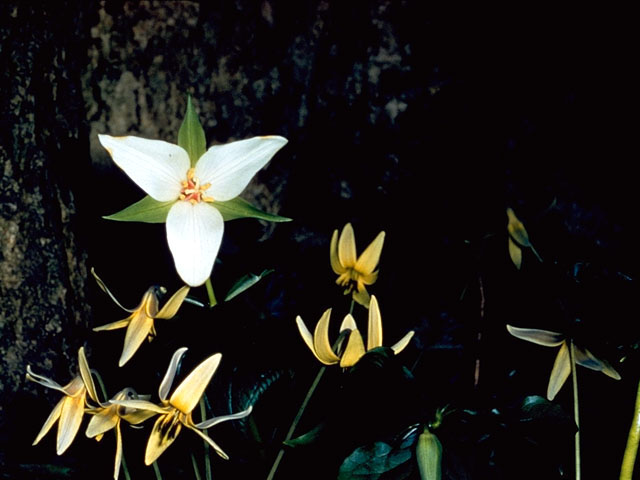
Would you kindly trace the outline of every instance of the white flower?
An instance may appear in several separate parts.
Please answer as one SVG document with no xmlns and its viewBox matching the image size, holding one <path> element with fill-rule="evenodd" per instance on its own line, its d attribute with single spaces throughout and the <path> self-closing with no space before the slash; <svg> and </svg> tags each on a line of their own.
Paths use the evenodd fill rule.
<svg viewBox="0 0 640 480">
<path fill-rule="evenodd" d="M 224 229 L 223 216 L 214 206 L 217 201 L 228 201 L 238 196 L 258 171 L 265 166 L 275 153 L 288 142 L 285 138 L 278 136 L 262 136 L 211 147 L 198 160 L 195 167 L 191 168 L 188 153 L 180 146 L 162 141 L 145 139 L 133 136 L 117 137 L 98 135 L 100 142 L 120 168 L 151 197 L 160 202 L 174 202 L 169 211 L 166 221 L 167 240 L 179 275 L 189 286 L 198 286 L 204 283 L 210 275 L 221 243 Z"/>
</svg>

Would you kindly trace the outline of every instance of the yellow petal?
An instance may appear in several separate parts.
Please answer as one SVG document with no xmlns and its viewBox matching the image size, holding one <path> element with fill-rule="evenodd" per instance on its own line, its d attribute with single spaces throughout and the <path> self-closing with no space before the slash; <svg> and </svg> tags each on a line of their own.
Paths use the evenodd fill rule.
<svg viewBox="0 0 640 480">
<path fill-rule="evenodd" d="M 607 362 L 605 360 L 601 360 L 594 356 L 589 350 L 580 348 L 574 345 L 575 360 L 577 364 L 593 370 L 602 372 L 613 379 L 620 380 L 621 378 L 620 374 Z"/>
<path fill-rule="evenodd" d="M 549 381 L 547 392 L 547 399 L 551 402 L 554 398 L 564 384 L 571 372 L 571 366 L 569 348 L 567 342 L 563 342 L 561 347 L 556 357 L 551 375 Z"/>
<path fill-rule="evenodd" d="M 228 455 L 209 437 L 205 434 L 193 426 L 187 424 L 186 426 L 196 433 L 212 447 L 216 452 L 219 456 L 226 460 L 229 459 Z"/>
<path fill-rule="evenodd" d="M 347 223 L 343 229 L 338 242 L 338 249 L 339 263 L 348 269 L 355 266 L 357 253 L 356 252 L 355 235 L 352 227 L 350 223 Z"/>
<path fill-rule="evenodd" d="M 340 275 L 346 272 L 346 270 L 342 264 L 340 263 L 338 251 L 338 230 L 334 230 L 331 240 L 330 247 L 330 263 L 333 270 L 336 274 Z"/>
<path fill-rule="evenodd" d="M 522 261 L 522 251 L 520 247 L 515 243 L 511 237 L 508 237 L 508 251 L 511 259 L 515 267 L 519 270 L 521 269 Z"/>
<path fill-rule="evenodd" d="M 148 441 L 145 453 L 145 465 L 150 465 L 172 444 L 182 428 L 182 424 L 178 418 L 177 412 L 174 411 L 168 414 L 160 416 L 155 423 Z"/>
<path fill-rule="evenodd" d="M 340 366 L 344 368 L 350 367 L 356 364 L 357 362 L 365 353 L 364 343 L 360 332 L 357 330 L 352 330 L 349 336 L 348 342 L 340 361 Z"/>
<path fill-rule="evenodd" d="M 158 312 L 159 308 L 158 294 L 167 291 L 163 287 L 159 287 L 153 286 L 148 289 L 143 296 L 141 303 L 137 310 L 138 311 L 144 311 L 146 315 L 152 318 L 155 318 Z"/>
<path fill-rule="evenodd" d="M 310 350 L 315 354 L 313 342 L 313 336 L 304 323 L 304 322 L 300 316 L 296 316 L 296 323 L 299 331 L 304 341 Z"/>
<path fill-rule="evenodd" d="M 84 407 L 85 395 L 79 395 L 75 397 L 65 397 L 63 403 L 58 426 L 57 439 L 57 454 L 60 455 L 68 448 L 73 441 L 80 427 L 84 411 Z"/>
<path fill-rule="evenodd" d="M 384 241 L 385 236 L 385 232 L 381 231 L 377 236 L 359 257 L 355 264 L 355 270 L 366 275 L 371 274 L 376 268 L 379 262 Z"/>
<path fill-rule="evenodd" d="M 374 284 L 377 280 L 378 274 L 379 273 L 377 270 L 373 272 L 368 274 L 364 274 L 360 273 L 358 276 L 358 281 L 364 285 L 370 285 Z"/>
<path fill-rule="evenodd" d="M 333 351 L 329 339 L 329 326 L 331 309 L 327 309 L 318 322 L 315 329 L 313 338 L 314 340 L 314 352 L 319 361 L 326 365 L 331 365 L 337 363 L 340 359 Z"/>
<path fill-rule="evenodd" d="M 119 366 L 122 367 L 134 354 L 150 333 L 153 326 L 153 318 L 147 316 L 143 310 L 137 310 L 131 318 L 131 322 L 126 332 L 123 350 L 119 362 Z"/>
<path fill-rule="evenodd" d="M 354 290 L 352 294 L 352 298 L 359 304 L 365 307 L 365 308 L 369 308 L 370 300 L 370 296 L 368 292 L 364 288 L 361 290 Z"/>
<path fill-rule="evenodd" d="M 97 392 L 95 386 L 87 360 L 84 351 L 84 347 L 80 347 L 78 355 L 79 361 L 79 368 L 81 377 L 89 395 L 92 400 L 99 403 Z"/>
<path fill-rule="evenodd" d="M 375 296 L 371 296 L 369 309 L 368 322 L 367 351 L 377 347 L 382 346 L 382 327 L 380 311 L 377 300 Z"/>
<path fill-rule="evenodd" d="M 168 368 L 159 387 L 159 392 L 158 390 L 159 397 L 164 404 L 168 396 L 179 364 L 181 359 L 184 354 L 188 349 L 187 347 L 181 347 L 173 354 Z"/>
<path fill-rule="evenodd" d="M 131 316 L 125 319 L 107 324 L 97 327 L 93 328 L 93 331 L 105 331 L 119 329 L 128 327 L 131 321 Z"/>
<path fill-rule="evenodd" d="M 514 212 L 511 208 L 507 208 L 508 224 L 507 228 L 509 233 L 514 240 L 519 244 L 524 247 L 530 247 L 531 245 L 527 232 L 523 224 L 516 216 Z"/>
<path fill-rule="evenodd" d="M 394 344 L 391 348 L 393 350 L 394 354 L 397 354 L 404 350 L 409 343 L 413 336 L 415 332 L 413 331 L 409 331 L 401 340 Z"/>
<path fill-rule="evenodd" d="M 528 341 L 540 345 L 550 347 L 555 347 L 561 345 L 565 339 L 565 335 L 561 333 L 551 331 L 536 329 L 514 327 L 510 325 L 505 325 L 510 334 L 520 339 Z"/>
<path fill-rule="evenodd" d="M 116 405 L 103 409 L 98 413 L 92 416 L 85 433 L 87 437 L 91 438 L 104 433 L 116 427 L 119 421 L 119 417 L 117 414 Z"/>
<path fill-rule="evenodd" d="M 122 309 L 128 312 L 132 312 L 135 310 L 125 308 L 125 307 L 121 305 L 115 297 L 110 291 L 106 285 L 95 272 L 95 270 L 92 266 L 91 271 L 91 273 L 94 277 L 99 286 L 112 300 L 117 305 Z"/>
<path fill-rule="evenodd" d="M 218 366 L 221 360 L 222 354 L 218 353 L 211 356 L 198 365 L 181 383 L 172 394 L 169 401 L 170 404 L 185 414 L 190 413 L 199 401 Z"/>
<path fill-rule="evenodd" d="M 122 439 L 120 425 L 118 422 L 116 425 L 116 451 L 114 465 L 114 480 L 118 480 L 122 459 Z"/>
<path fill-rule="evenodd" d="M 175 316 L 178 310 L 189 292 L 190 288 L 187 286 L 183 286 L 168 300 L 162 308 L 155 316 L 155 318 L 165 319 L 169 319 Z"/>
<path fill-rule="evenodd" d="M 63 397 L 56 405 L 46 420 L 43 426 L 37 436 L 32 445 L 36 445 L 48 432 L 60 417 L 64 401 L 68 397 Z"/>
</svg>

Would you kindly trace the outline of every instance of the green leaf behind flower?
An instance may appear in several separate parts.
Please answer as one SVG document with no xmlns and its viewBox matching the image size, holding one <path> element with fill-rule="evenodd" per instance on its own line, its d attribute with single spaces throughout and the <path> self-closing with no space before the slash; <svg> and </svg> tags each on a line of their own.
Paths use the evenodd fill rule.
<svg viewBox="0 0 640 480">
<path fill-rule="evenodd" d="M 376 442 L 371 445 L 360 447 L 345 459 L 339 470 L 338 480 L 356 479 L 363 480 L 379 480 L 388 479 L 401 480 L 409 477 L 413 470 L 412 463 L 406 463 L 413 457 L 413 445 L 415 441 L 414 437 L 404 438 L 398 445 L 390 445 L 384 442 Z"/>
<path fill-rule="evenodd" d="M 251 273 L 245 275 L 238 280 L 230 289 L 225 297 L 224 301 L 228 301 L 245 291 L 260 281 L 260 280 L 274 271 L 273 269 L 266 269 L 258 275 Z"/>
<path fill-rule="evenodd" d="M 192 167 L 194 167 L 199 158 L 206 152 L 206 143 L 205 134 L 193 107 L 190 95 L 188 96 L 186 114 L 178 134 L 178 145 L 186 150 L 189 155 Z"/>
<path fill-rule="evenodd" d="M 164 202 L 159 202 L 148 195 L 139 201 L 116 213 L 102 217 L 105 219 L 117 221 L 155 223 L 165 223 L 169 209 L 175 203 L 174 201 Z"/>
<path fill-rule="evenodd" d="M 255 218 L 273 222 L 287 222 L 292 220 L 286 217 L 270 214 L 259 209 L 240 197 L 237 197 L 231 200 L 223 202 L 214 202 L 213 205 L 220 211 L 225 221 L 228 221 L 240 218 Z"/>
</svg>

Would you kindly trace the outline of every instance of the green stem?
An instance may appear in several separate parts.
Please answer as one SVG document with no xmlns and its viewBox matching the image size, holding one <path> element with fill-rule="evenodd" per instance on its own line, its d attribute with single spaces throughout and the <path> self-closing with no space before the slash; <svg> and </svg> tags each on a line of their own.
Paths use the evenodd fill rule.
<svg viewBox="0 0 640 480">
<path fill-rule="evenodd" d="M 576 480 L 580 480 L 581 476 L 581 467 L 580 444 L 580 432 L 579 409 L 577 375 L 576 369 L 574 345 L 572 338 L 570 341 L 570 356 L 571 370 L 573 393 L 574 414 L 574 418 L 577 428 L 575 436 L 575 476 Z"/>
<path fill-rule="evenodd" d="M 207 278 L 205 284 L 209 300 L 209 306 L 210 308 L 214 307 L 217 303 L 217 302 L 211 282 L 211 278 Z"/>
<path fill-rule="evenodd" d="M 303 413 L 306 408 L 326 369 L 326 366 L 322 366 L 319 371 L 309 389 L 286 435 L 284 442 L 290 440 L 301 418 Z M 267 480 L 273 480 L 278 467 L 285 452 L 284 448 L 281 448 L 268 475 Z M 352 308 L 353 306 L 353 300 L 352 302 Z"/>
<path fill-rule="evenodd" d="M 349 314 L 353 314 L 354 304 L 355 306 L 355 301 L 352 297 L 349 310 Z"/>
<path fill-rule="evenodd" d="M 629 432 L 622 463 L 619 480 L 632 480 L 632 477 L 640 439 L 640 382 L 639 380 L 634 411 L 633 420 Z"/>
<path fill-rule="evenodd" d="M 192 464 L 196 480 L 201 480 L 201 478 L 198 469 L 197 463 L 195 457 L 193 453 L 191 453 L 191 456 Z"/>
<path fill-rule="evenodd" d="M 162 480 L 162 476 L 160 472 L 160 470 L 157 464 L 157 462 L 154 462 L 152 463 L 155 475 L 157 480 Z"/>
<path fill-rule="evenodd" d="M 203 440 L 204 448 L 204 454 L 205 470 L 206 480 L 212 480 L 212 475 L 210 457 L 210 453 L 209 444 Z M 206 421 L 206 416 L 205 395 L 202 395 L 199 402 L 200 409 L 201 421 Z M 208 436 L 208 430 L 204 428 L 203 433 Z"/>
<path fill-rule="evenodd" d="M 124 473 L 126 480 L 131 480 L 131 478 L 123 453 L 121 453 L 121 467 Z"/>
</svg>

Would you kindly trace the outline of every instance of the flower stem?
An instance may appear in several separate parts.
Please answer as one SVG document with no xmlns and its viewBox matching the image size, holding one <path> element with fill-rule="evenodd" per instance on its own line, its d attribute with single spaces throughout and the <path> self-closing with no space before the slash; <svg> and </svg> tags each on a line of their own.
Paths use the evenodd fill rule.
<svg viewBox="0 0 640 480">
<path fill-rule="evenodd" d="M 212 475 L 210 457 L 210 453 L 209 444 L 203 440 L 204 446 L 204 454 L 205 470 L 206 480 L 212 480 Z M 202 395 L 199 402 L 200 409 L 201 421 L 206 421 L 206 416 L 205 395 Z M 208 435 L 207 428 L 203 430 L 204 435 Z"/>
<path fill-rule="evenodd" d="M 620 474 L 619 480 L 632 480 L 632 477 L 638 449 L 638 445 L 640 440 L 640 382 L 639 380 L 633 419 L 629 432 L 627 442 L 624 453 Z"/>
<path fill-rule="evenodd" d="M 123 452 L 121 455 L 121 467 L 124 473 L 126 480 L 131 480 L 131 478 L 124 456 Z"/>
<path fill-rule="evenodd" d="M 196 480 L 201 480 L 201 478 L 198 469 L 197 463 L 195 457 L 193 453 L 191 453 L 192 466 L 193 466 L 194 473 Z"/>
<path fill-rule="evenodd" d="M 286 435 L 284 442 L 290 440 L 301 418 L 303 413 L 306 408 L 326 369 L 326 366 L 322 366 L 319 371 L 309 389 Z M 267 480 L 272 480 L 274 477 L 280 462 L 285 452 L 284 448 L 281 448 L 268 475 Z M 352 309 L 353 307 L 353 300 L 352 302 Z"/>
<path fill-rule="evenodd" d="M 154 462 L 152 463 L 155 475 L 157 480 L 162 480 L 162 476 L 160 472 L 160 470 L 157 464 L 157 462 Z"/>
<path fill-rule="evenodd" d="M 575 358 L 574 344 L 572 339 L 570 339 L 570 356 L 571 370 L 573 393 L 574 418 L 577 428 L 575 436 L 575 476 L 576 480 L 580 480 L 581 476 L 581 467 L 580 444 L 580 433 L 579 410 L 577 376 Z"/>
<path fill-rule="evenodd" d="M 209 300 L 209 306 L 210 308 L 214 307 L 217 303 L 217 302 L 211 282 L 211 278 L 207 278 L 205 285 L 206 287 Z"/>
</svg>

